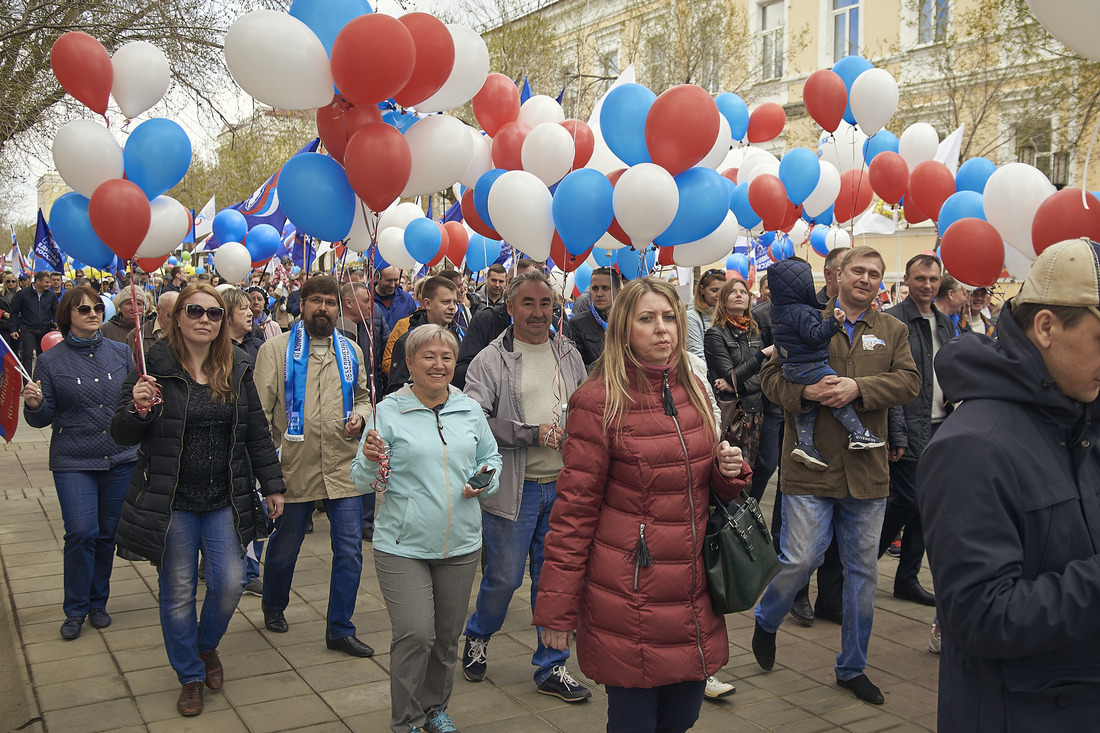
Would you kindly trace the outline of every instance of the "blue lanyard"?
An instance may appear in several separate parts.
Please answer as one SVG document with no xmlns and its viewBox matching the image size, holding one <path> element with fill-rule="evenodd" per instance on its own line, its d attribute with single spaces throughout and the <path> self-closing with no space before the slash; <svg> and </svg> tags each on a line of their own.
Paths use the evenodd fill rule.
<svg viewBox="0 0 1100 733">
<path fill-rule="evenodd" d="M 590 303 L 590 310 L 593 317 L 597 323 L 605 332 L 607 327 L 607 322 L 601 317 L 594 304 Z"/>
</svg>

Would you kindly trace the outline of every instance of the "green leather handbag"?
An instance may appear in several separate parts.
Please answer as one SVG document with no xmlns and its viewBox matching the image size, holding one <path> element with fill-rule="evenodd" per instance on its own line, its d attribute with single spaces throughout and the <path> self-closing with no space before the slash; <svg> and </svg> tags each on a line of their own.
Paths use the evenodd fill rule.
<svg viewBox="0 0 1100 733">
<path fill-rule="evenodd" d="M 703 559 L 712 604 L 716 614 L 724 614 L 742 611 L 753 607 L 770 581 L 779 572 L 780 563 L 772 544 L 772 539 L 756 501 L 743 490 L 740 496 L 740 504 L 732 514 L 712 491 L 711 497 L 715 510 L 708 521 L 703 548 Z"/>
</svg>

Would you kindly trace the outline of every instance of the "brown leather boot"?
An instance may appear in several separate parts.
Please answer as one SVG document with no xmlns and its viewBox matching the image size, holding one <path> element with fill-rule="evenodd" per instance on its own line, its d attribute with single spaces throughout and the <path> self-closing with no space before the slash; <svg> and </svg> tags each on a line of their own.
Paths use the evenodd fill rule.
<svg viewBox="0 0 1100 733">
<path fill-rule="evenodd" d="M 224 680 L 223 667 L 216 649 L 209 652 L 200 652 L 199 655 L 204 664 L 206 677 L 205 682 L 206 686 L 212 690 L 221 690 Z"/>
<path fill-rule="evenodd" d="M 203 711 L 203 682 L 197 681 L 184 684 L 177 702 L 177 709 L 180 715 L 187 717 L 197 716 Z"/>
</svg>

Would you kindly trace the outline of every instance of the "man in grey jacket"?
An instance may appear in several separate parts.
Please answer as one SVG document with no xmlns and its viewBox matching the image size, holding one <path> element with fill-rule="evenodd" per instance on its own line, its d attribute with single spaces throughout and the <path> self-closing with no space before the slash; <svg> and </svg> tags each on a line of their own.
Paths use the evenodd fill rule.
<svg viewBox="0 0 1100 733">
<path fill-rule="evenodd" d="M 554 296 L 545 273 L 530 269 L 511 280 L 505 297 L 512 324 L 472 360 L 466 378 L 466 393 L 483 407 L 503 459 L 499 491 L 482 501 L 486 562 L 475 611 L 466 624 L 463 669 L 466 679 L 476 682 L 483 680 L 487 671 L 486 648 L 491 636 L 501 628 L 514 592 L 521 585 L 525 568 L 530 564 L 532 608 L 535 600 L 543 556 L 543 543 L 556 495 L 556 479 L 563 465 L 560 453 L 565 407 L 572 392 L 588 377 L 581 355 L 566 337 L 550 338 Z M 573 703 L 589 698 L 592 693 L 569 674 L 565 666 L 569 652 L 543 646 L 540 628 L 538 644 L 531 662 L 538 668 L 534 676 L 538 691 Z"/>
</svg>

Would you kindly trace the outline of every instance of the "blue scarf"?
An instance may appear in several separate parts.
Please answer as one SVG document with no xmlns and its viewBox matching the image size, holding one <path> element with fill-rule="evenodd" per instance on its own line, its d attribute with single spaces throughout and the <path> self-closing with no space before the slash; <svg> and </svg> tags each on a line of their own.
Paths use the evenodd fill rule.
<svg viewBox="0 0 1100 733">
<path fill-rule="evenodd" d="M 607 327 L 607 322 L 601 316 L 598 311 L 595 307 L 594 304 L 590 304 L 590 310 L 593 317 L 596 322 L 605 332 Z"/>
<path fill-rule="evenodd" d="M 287 347 L 285 373 L 285 399 L 287 414 L 287 430 L 284 436 L 287 441 L 304 442 L 304 428 L 303 419 L 309 355 L 309 336 L 301 320 L 294 325 Z M 338 331 L 333 331 L 332 343 L 338 364 L 345 419 L 351 415 L 354 404 L 354 396 L 359 370 L 358 358 L 347 339 Z"/>
<path fill-rule="evenodd" d="M 83 338 L 76 335 L 73 331 L 69 331 L 65 338 L 66 342 L 70 345 L 78 348 L 90 345 L 98 344 L 103 339 L 101 332 L 97 330 L 93 336 L 89 338 Z"/>
</svg>

